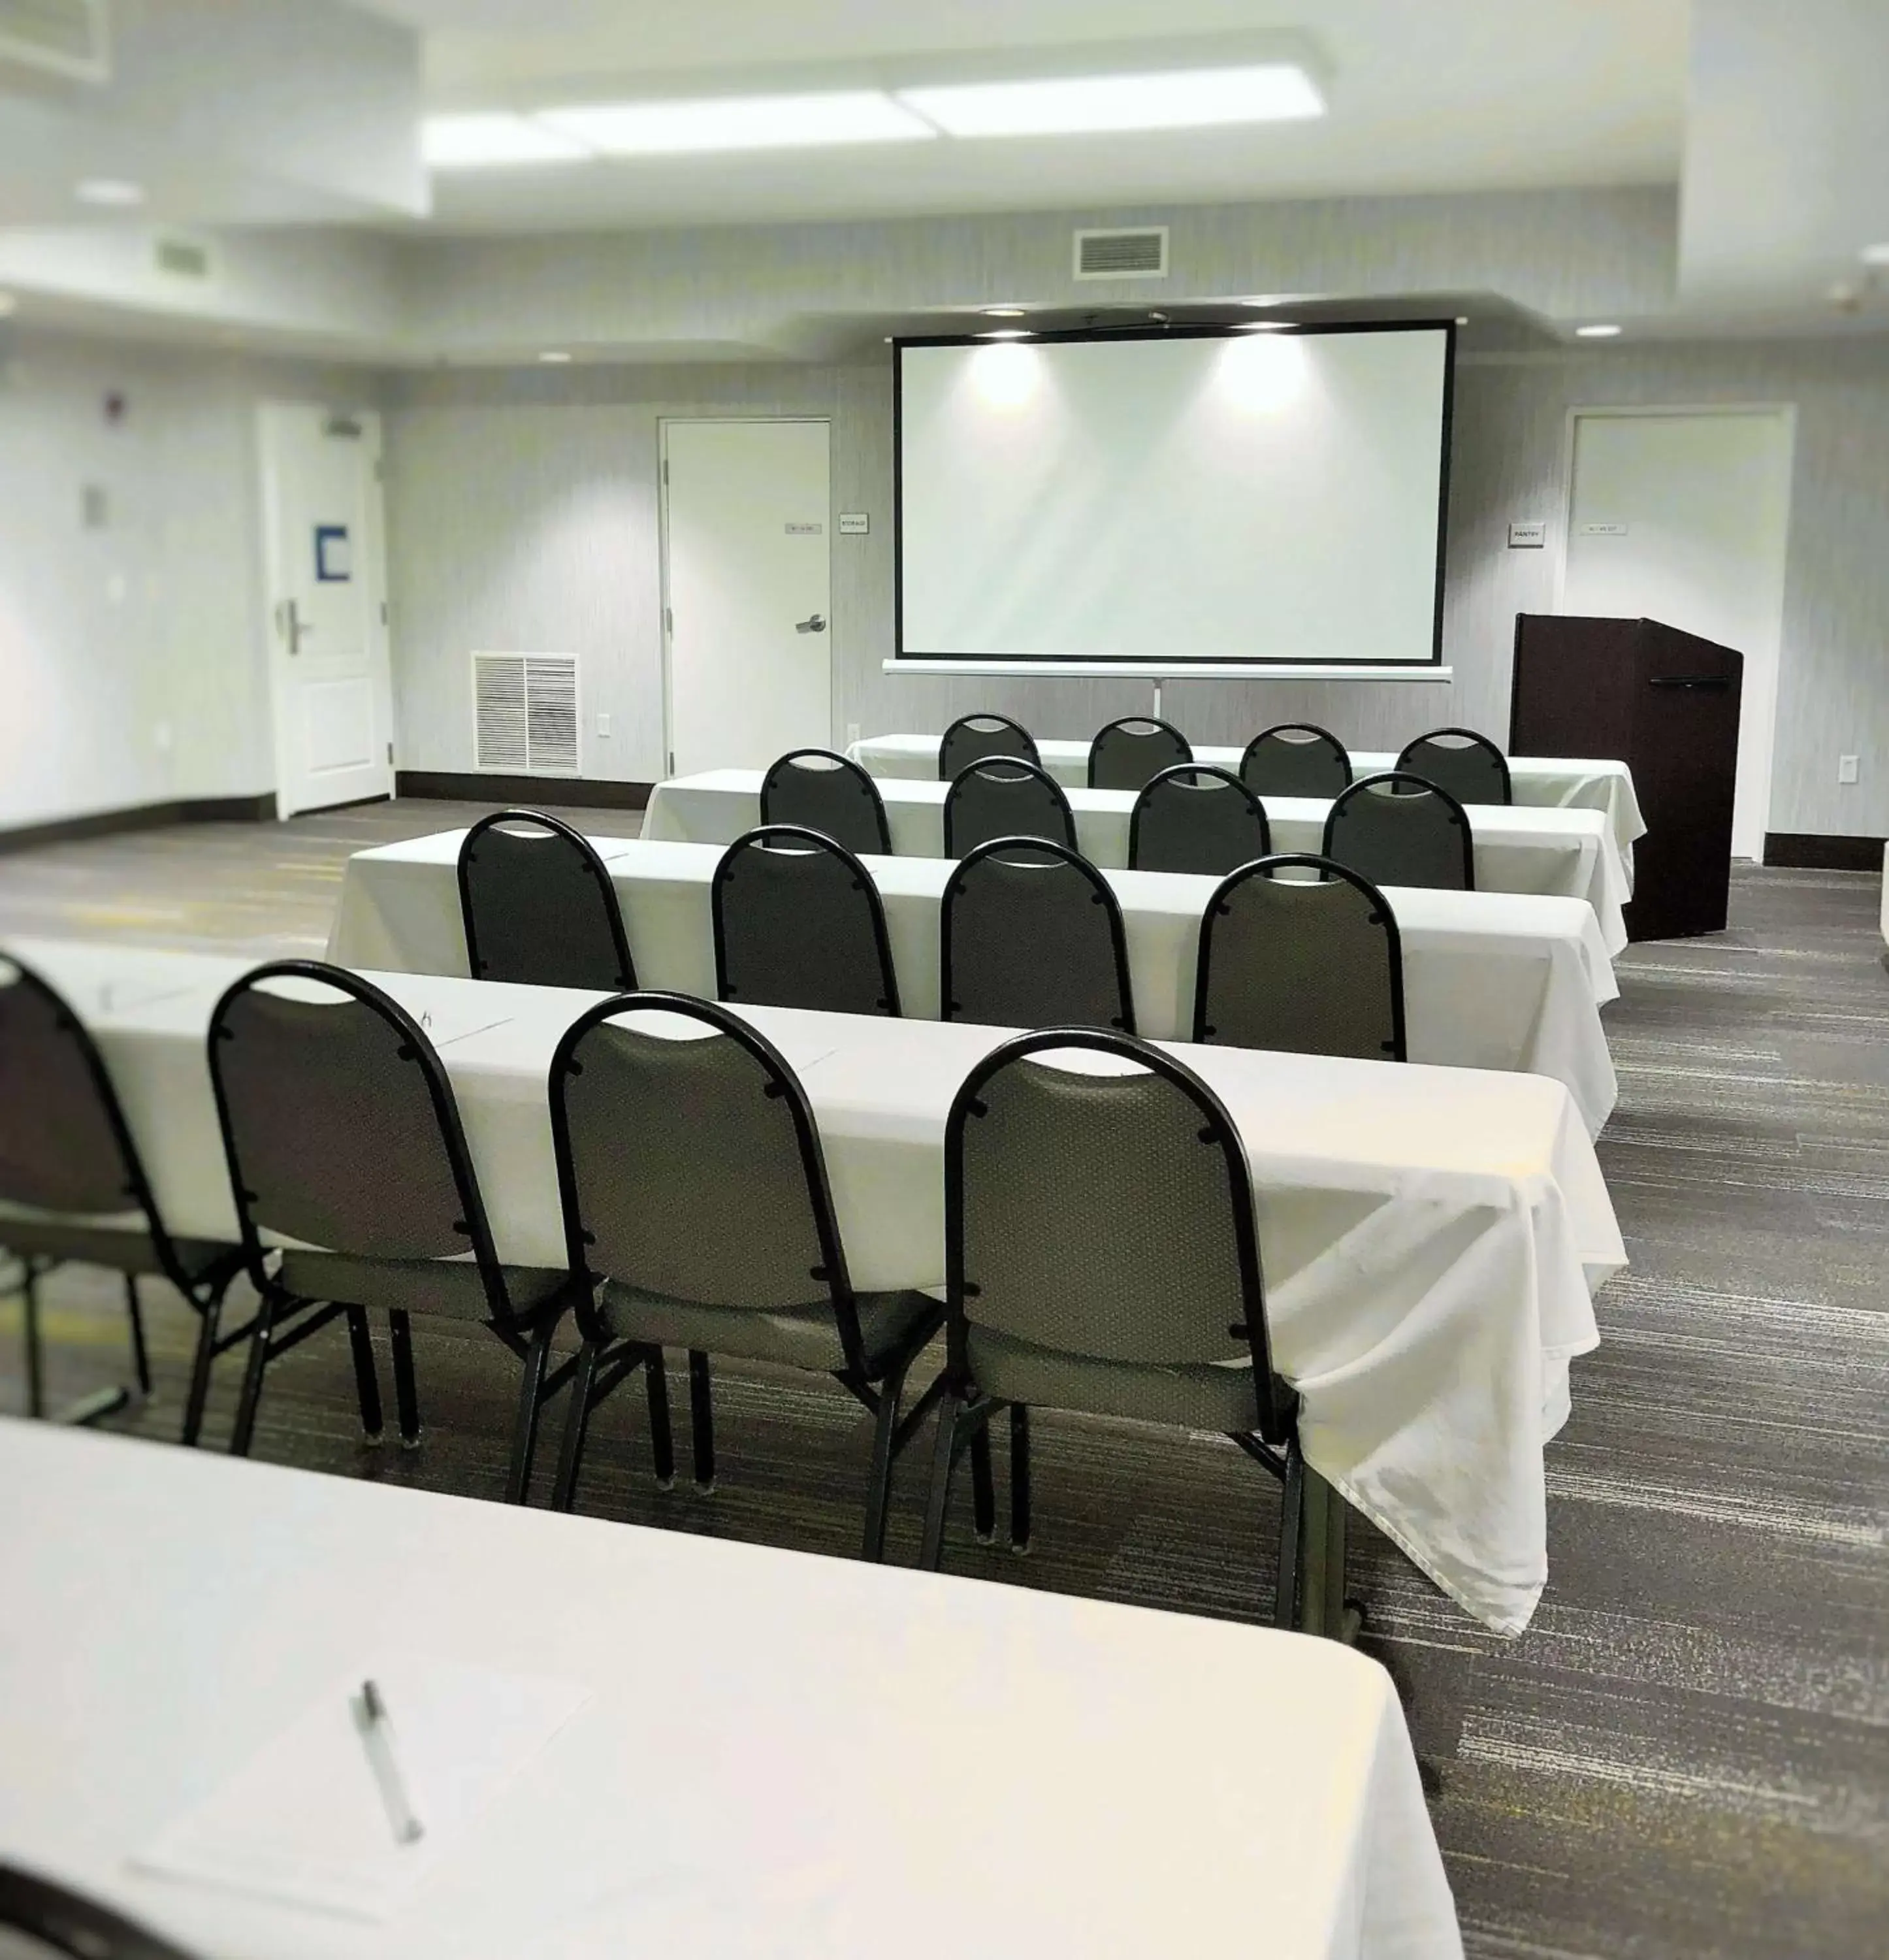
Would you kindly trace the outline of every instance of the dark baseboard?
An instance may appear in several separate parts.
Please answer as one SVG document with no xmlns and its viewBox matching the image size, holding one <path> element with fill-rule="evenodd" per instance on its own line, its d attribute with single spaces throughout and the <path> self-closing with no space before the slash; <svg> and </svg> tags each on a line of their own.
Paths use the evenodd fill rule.
<svg viewBox="0 0 1889 1960">
<path fill-rule="evenodd" d="M 138 832 L 187 823 L 270 822 L 276 816 L 275 794 L 269 792 L 253 796 L 172 801 L 98 813 L 54 822 L 0 830 L 0 855 L 67 842 Z"/>
<path fill-rule="evenodd" d="M 507 775 L 495 774 L 399 771 L 396 777 L 396 797 L 479 803 L 572 807 L 643 810 L 654 787 L 651 784 L 599 779 Z"/>
<path fill-rule="evenodd" d="M 1880 870 L 1884 864 L 1884 839 L 1880 838 L 1789 833 L 1767 833 L 1763 862 L 1768 867 L 1867 871 Z"/>
</svg>

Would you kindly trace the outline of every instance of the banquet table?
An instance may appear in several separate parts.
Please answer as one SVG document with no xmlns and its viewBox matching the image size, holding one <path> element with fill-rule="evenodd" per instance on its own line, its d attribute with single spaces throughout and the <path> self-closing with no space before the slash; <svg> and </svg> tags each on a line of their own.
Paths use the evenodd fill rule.
<svg viewBox="0 0 1889 1960">
<path fill-rule="evenodd" d="M 1225 1102 L 1241 1133 L 1252 1171 L 1276 1364 L 1301 1392 L 1300 1434 L 1306 1462 L 1476 1618 L 1504 1634 L 1525 1628 L 1547 1576 L 1544 1446 L 1569 1413 L 1569 1360 L 1598 1344 L 1592 1290 L 1626 1264 L 1625 1250 L 1590 1139 L 1566 1089 L 1544 1077 L 1174 1045 Z M 851 1281 L 860 1290 L 937 1288 L 943 1281 L 943 1139 L 946 1114 L 959 1084 L 1007 1032 L 984 1026 L 753 1007 L 742 1015 L 775 1043 L 806 1087 L 821 1138 Z M 218 991 L 246 964 L 123 947 L 17 939 L 5 947 L 65 988 L 97 1038 L 172 1230 L 226 1239 L 235 1227 L 207 1070 L 205 1032 Z M 451 1080 L 501 1258 L 524 1266 L 561 1267 L 565 1254 L 545 1091 L 550 1059 L 561 1034 L 599 994 L 428 975 L 372 976 L 426 1028 Z M 113 971 L 153 991 L 100 1000 Z"/>
<path fill-rule="evenodd" d="M 1618 1087 L 1598 1010 L 1619 991 L 1591 905 L 1564 898 L 1391 888 L 1385 894 L 1398 924 L 1402 947 L 1408 1056 L 1417 1062 L 1544 1074 L 1569 1087 L 1591 1135 L 1598 1134 L 1614 1106 Z M 355 853 L 347 862 L 326 956 L 344 966 L 463 975 L 468 971 L 455 868 L 463 831 L 454 830 Z M 721 846 L 594 837 L 616 892 L 640 985 L 713 998 L 715 991 L 709 887 Z M 1210 877 L 1118 870 L 1104 873 L 1122 907 L 1138 1032 L 1155 1039 L 1185 1039 L 1191 1032 L 1200 921 L 1218 881 Z M 904 1013 L 930 1020 L 939 1017 L 940 899 L 953 866 L 946 860 L 871 857 L 861 860 L 882 898 Z"/>
<path fill-rule="evenodd" d="M 1514 803 L 1519 807 L 1588 808 L 1604 813 L 1621 858 L 1630 893 L 1633 845 L 1647 832 L 1630 768 L 1623 762 L 1598 759 L 1511 756 L 1508 758 Z M 932 734 L 893 733 L 855 740 L 845 752 L 876 778 L 937 780 L 940 737 Z M 1066 788 L 1086 787 L 1090 742 L 1045 737 L 1036 743 L 1044 768 Z M 1393 769 L 1398 759 L 1396 752 L 1353 752 L 1350 757 L 1355 778 Z M 1241 748 L 1203 746 L 1194 749 L 1196 761 L 1238 772 L 1244 751 Z"/>
<path fill-rule="evenodd" d="M 1476 884 L 1483 890 L 1584 899 L 1594 907 L 1608 955 L 1617 954 L 1628 942 L 1621 907 L 1630 896 L 1619 852 L 1602 813 L 1581 809 L 1473 805 L 1468 810 L 1474 835 Z M 641 834 L 650 839 L 726 844 L 759 823 L 760 771 L 721 769 L 665 780 L 653 789 Z M 943 806 L 948 785 L 933 781 L 892 778 L 879 782 L 895 856 L 938 858 L 943 854 Z M 1079 788 L 1066 791 L 1076 822 L 1078 848 L 1099 868 L 1125 868 L 1134 794 Z M 1264 798 L 1274 848 L 1277 852 L 1317 851 L 1322 843 L 1328 800 Z"/>
<path fill-rule="evenodd" d="M 0 1505 L 0 1856 L 95 1896 L 210 1960 L 591 1960 L 637 1954 L 692 1960 L 879 1960 L 889 1938 L 911 1960 L 947 1960 L 974 1941 L 990 1960 L 1149 1960 L 1262 1946 L 1270 1960 L 1461 1960 L 1457 1919 L 1396 1691 L 1380 1663 L 1331 1643 L 1234 1623 L 781 1551 L 240 1461 L 109 1435 L 0 1419 L 0 1488 L 32 1499 Z M 432 1827 L 417 1845 L 394 1844 L 364 1758 L 342 1726 L 354 1685 L 383 1680 L 416 1812 Z M 469 1800 L 449 1787 L 454 1770 L 533 1698 L 560 1710 Z M 452 1692 L 464 1716 L 444 1739 L 401 1724 L 401 1713 Z M 291 1888 L 359 1873 L 354 1910 L 320 1909 Z M 318 1738 L 293 1779 L 280 1740 L 298 1720 Z M 244 1777 L 256 1797 L 237 1819 L 226 1793 Z M 312 1873 L 310 1842 L 338 1847 Z"/>
</svg>

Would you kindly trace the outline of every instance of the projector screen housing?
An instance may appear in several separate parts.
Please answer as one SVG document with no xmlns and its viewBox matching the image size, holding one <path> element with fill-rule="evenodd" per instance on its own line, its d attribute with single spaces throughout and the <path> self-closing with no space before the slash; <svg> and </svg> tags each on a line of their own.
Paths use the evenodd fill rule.
<svg viewBox="0 0 1889 1960">
<path fill-rule="evenodd" d="M 1451 321 L 1296 326 L 1279 332 L 1186 325 L 993 339 L 979 334 L 895 342 L 895 661 L 1038 673 L 1283 670 L 1440 678 L 1443 569 L 1455 329 Z"/>
</svg>

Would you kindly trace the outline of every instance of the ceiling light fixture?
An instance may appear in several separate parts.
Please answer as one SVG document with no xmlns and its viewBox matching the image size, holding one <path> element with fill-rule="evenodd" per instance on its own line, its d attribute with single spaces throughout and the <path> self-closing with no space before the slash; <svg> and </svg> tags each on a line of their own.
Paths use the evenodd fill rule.
<svg viewBox="0 0 1889 1960">
<path fill-rule="evenodd" d="M 984 317 L 997 319 L 1013 319 L 1025 317 L 1026 310 L 1024 307 L 1016 306 L 987 306 L 980 310 Z"/>
<path fill-rule="evenodd" d="M 564 350 L 547 349 L 540 352 L 537 357 L 539 362 L 546 364 L 568 364 L 574 358 L 570 352 Z"/>
<path fill-rule="evenodd" d="M 79 202 L 99 208 L 129 208 L 142 205 L 146 200 L 146 192 L 142 185 L 128 180 L 100 177 L 82 180 L 75 186 L 74 194 Z"/>
<path fill-rule="evenodd" d="M 1575 329 L 1577 337 L 1592 339 L 1606 339 L 1620 336 L 1623 330 L 1620 325 L 1611 323 L 1592 323 L 1579 326 Z"/>
<path fill-rule="evenodd" d="M 1865 247 L 1859 255 L 1862 262 L 1866 265 L 1876 267 L 1889 267 L 1889 240 Z"/>
<path fill-rule="evenodd" d="M 947 134 L 959 138 L 1137 131 L 1243 124 L 1317 117 L 1326 113 L 1323 95 L 1305 69 L 1290 62 L 1250 66 L 914 87 L 897 91 L 897 100 Z"/>
<path fill-rule="evenodd" d="M 421 157 L 429 169 L 444 170 L 563 163 L 583 160 L 591 153 L 584 146 L 525 116 L 507 111 L 437 116 L 426 119 L 421 125 Z"/>
<path fill-rule="evenodd" d="M 539 126 L 603 154 L 616 156 L 727 151 L 932 140 L 937 131 L 881 91 L 863 91 L 821 94 L 602 103 L 543 110 L 533 119 Z"/>
</svg>

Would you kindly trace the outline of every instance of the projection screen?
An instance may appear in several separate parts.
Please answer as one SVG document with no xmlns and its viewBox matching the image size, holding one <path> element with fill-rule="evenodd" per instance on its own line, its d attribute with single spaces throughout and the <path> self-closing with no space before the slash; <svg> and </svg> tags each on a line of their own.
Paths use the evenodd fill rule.
<svg viewBox="0 0 1889 1960">
<path fill-rule="evenodd" d="M 896 351 L 898 657 L 911 660 L 1111 662 L 1181 668 L 1197 662 L 1419 667 L 1440 661 L 1442 552 L 1453 328 L 1423 325 L 900 342 Z"/>
</svg>

